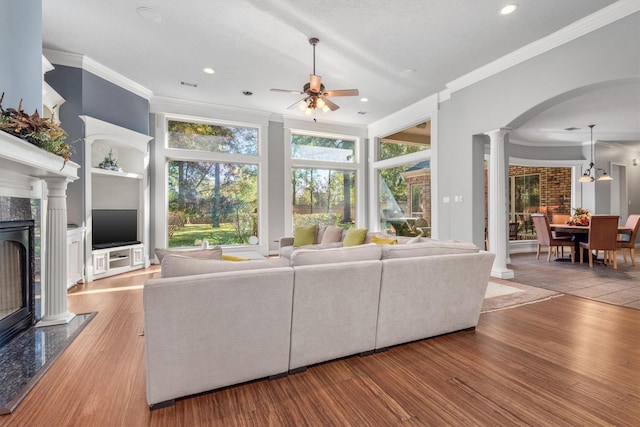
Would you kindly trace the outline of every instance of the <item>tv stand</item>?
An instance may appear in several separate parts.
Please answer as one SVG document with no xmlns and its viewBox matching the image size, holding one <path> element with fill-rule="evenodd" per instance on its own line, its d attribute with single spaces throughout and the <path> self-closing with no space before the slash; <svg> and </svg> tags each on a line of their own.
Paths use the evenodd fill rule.
<svg viewBox="0 0 640 427">
<path fill-rule="evenodd" d="M 119 246 L 102 249 L 97 249 L 92 251 L 93 278 L 98 279 L 139 269 L 144 268 L 144 244 L 133 244 L 135 245 Z"/>
</svg>

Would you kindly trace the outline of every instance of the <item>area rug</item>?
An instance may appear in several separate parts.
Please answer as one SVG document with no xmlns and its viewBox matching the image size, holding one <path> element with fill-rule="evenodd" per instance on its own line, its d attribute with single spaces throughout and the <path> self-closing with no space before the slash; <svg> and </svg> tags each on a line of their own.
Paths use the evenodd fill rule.
<svg viewBox="0 0 640 427">
<path fill-rule="evenodd" d="M 551 298 L 562 295 L 560 292 L 553 291 L 526 285 L 515 282 L 497 279 L 492 279 L 488 285 L 483 305 L 481 312 L 484 313 L 511 308 L 523 305 L 542 301 Z"/>
<path fill-rule="evenodd" d="M 45 373 L 48 369 L 97 313 L 92 312 L 83 314 L 77 314 L 68 324 L 43 327 L 32 327 L 14 338 L 0 349 L 0 414 L 6 414 L 11 413 Z"/>
</svg>

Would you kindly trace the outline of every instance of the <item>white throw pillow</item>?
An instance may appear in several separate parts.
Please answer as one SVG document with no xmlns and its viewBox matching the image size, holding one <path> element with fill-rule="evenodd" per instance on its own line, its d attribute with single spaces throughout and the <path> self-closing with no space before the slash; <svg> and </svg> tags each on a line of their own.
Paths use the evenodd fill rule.
<svg viewBox="0 0 640 427">
<path fill-rule="evenodd" d="M 324 231 L 320 244 L 334 243 L 341 242 L 343 234 L 343 228 L 336 226 L 327 226 Z"/>
</svg>

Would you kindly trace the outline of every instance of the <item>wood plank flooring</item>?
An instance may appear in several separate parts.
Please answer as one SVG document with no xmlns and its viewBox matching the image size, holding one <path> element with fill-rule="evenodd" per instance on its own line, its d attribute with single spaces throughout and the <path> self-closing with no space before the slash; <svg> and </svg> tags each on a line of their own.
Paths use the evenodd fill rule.
<svg viewBox="0 0 640 427">
<path fill-rule="evenodd" d="M 138 335 L 142 328 L 142 283 L 158 271 L 153 268 L 78 286 L 69 293 L 69 308 L 75 312 L 99 311 L 97 315 L 62 355 L 12 414 L 0 417 L 0 426 L 406 426 L 500 426 L 504 425 L 563 426 L 589 425 L 640 426 L 640 311 L 567 295 L 534 304 L 483 314 L 476 330 L 452 334 L 400 346 L 366 357 L 351 357 L 314 366 L 302 373 L 271 381 L 261 380 L 180 400 L 173 406 L 151 412 L 145 403 L 144 339 Z"/>
</svg>

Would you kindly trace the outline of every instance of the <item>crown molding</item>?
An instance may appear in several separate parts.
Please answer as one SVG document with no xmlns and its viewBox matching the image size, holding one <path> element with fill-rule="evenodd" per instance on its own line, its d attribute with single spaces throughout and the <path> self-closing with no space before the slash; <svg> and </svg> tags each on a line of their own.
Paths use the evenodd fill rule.
<svg viewBox="0 0 640 427">
<path fill-rule="evenodd" d="M 148 100 L 153 96 L 153 92 L 145 87 L 105 66 L 85 55 L 78 54 L 47 49 L 43 49 L 43 54 L 47 60 L 54 64 L 78 68 L 85 70 L 139 96 Z"/>
<path fill-rule="evenodd" d="M 640 0 L 620 0 L 543 38 L 533 42 L 517 50 L 446 84 L 448 93 L 442 93 L 444 99 L 452 93 L 465 88 L 505 70 L 596 30 L 632 14 L 640 11 Z"/>
<path fill-rule="evenodd" d="M 188 100 L 168 97 L 154 96 L 150 100 L 150 113 L 155 114 L 161 113 L 171 115 L 178 115 L 195 116 L 205 118 L 215 118 L 219 120 L 237 123 L 245 123 L 249 125 L 254 125 L 267 126 L 273 113 L 256 110 L 250 110 L 243 108 L 219 105 L 198 101 Z"/>
</svg>

